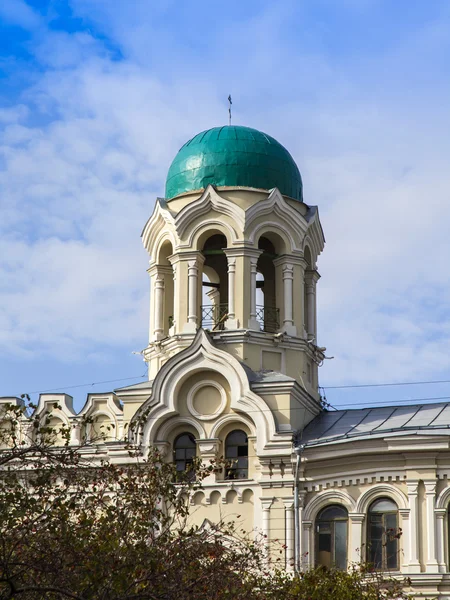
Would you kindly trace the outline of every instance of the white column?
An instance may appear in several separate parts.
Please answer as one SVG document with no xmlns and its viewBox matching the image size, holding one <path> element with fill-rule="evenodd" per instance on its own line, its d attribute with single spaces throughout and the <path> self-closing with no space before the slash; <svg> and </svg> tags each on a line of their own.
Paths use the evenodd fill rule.
<svg viewBox="0 0 450 600">
<path fill-rule="evenodd" d="M 409 573 L 420 573 L 419 552 L 420 541 L 419 532 L 418 509 L 418 481 L 407 482 L 408 496 L 408 500 L 410 512 L 410 551 Z"/>
<path fill-rule="evenodd" d="M 349 534 L 350 542 L 349 563 L 359 563 L 363 560 L 362 551 L 362 545 L 363 541 L 362 539 L 363 525 L 365 518 L 365 513 L 349 513 L 350 523 L 349 521 L 350 529 Z"/>
<path fill-rule="evenodd" d="M 199 275 L 204 259 L 203 255 L 199 252 L 195 252 L 189 253 L 187 266 L 188 284 L 188 308 L 187 323 L 183 326 L 183 331 L 193 333 L 201 326 L 201 317 L 198 313 L 200 305 L 200 300 L 198 295 L 199 285 Z"/>
<path fill-rule="evenodd" d="M 188 323 L 192 325 L 192 329 L 197 329 L 198 314 L 197 299 L 198 277 L 198 267 L 196 261 L 189 261 L 188 264 Z"/>
<path fill-rule="evenodd" d="M 410 542 L 411 533 L 410 530 L 410 508 L 406 509 L 399 509 L 399 513 L 402 518 L 401 524 L 402 530 L 402 535 L 400 541 L 402 547 L 403 553 L 403 562 L 402 566 L 401 571 L 406 573 L 409 571 L 410 557 L 410 549 L 411 551 Z"/>
<path fill-rule="evenodd" d="M 307 306 L 306 308 L 307 320 L 306 327 L 307 334 L 309 339 L 315 339 L 317 344 L 316 311 L 316 284 L 319 278 L 319 275 L 317 271 L 307 270 L 305 273 L 306 299 Z"/>
<path fill-rule="evenodd" d="M 315 562 L 313 554 L 314 550 L 313 533 L 313 523 L 310 521 L 303 521 L 303 534 L 302 555 L 299 561 L 302 569 L 307 568 L 313 567 Z"/>
<path fill-rule="evenodd" d="M 180 257 L 178 254 L 174 254 L 168 257 L 168 260 L 172 268 L 173 286 L 173 292 L 174 296 L 173 301 L 173 324 L 169 331 L 169 335 L 173 335 L 180 331 L 182 325 L 180 315 L 180 295 L 182 288 L 182 283 L 180 275 Z"/>
<path fill-rule="evenodd" d="M 447 570 L 445 560 L 445 523 L 446 509 L 435 509 L 436 537 L 436 545 L 437 555 L 438 569 L 439 573 L 445 573 Z"/>
<path fill-rule="evenodd" d="M 296 328 L 293 321 L 293 288 L 294 268 L 292 264 L 287 263 L 283 266 L 282 270 L 283 286 L 284 308 L 283 326 L 282 330 L 292 336 L 296 336 L 297 334 Z"/>
<path fill-rule="evenodd" d="M 233 257 L 227 256 L 228 264 L 228 318 L 225 324 L 225 329 L 237 329 L 239 325 L 236 319 L 235 308 L 235 289 L 236 267 L 236 259 Z"/>
<path fill-rule="evenodd" d="M 295 556 L 295 560 L 296 568 L 302 569 L 303 561 L 304 558 L 303 553 L 303 542 L 304 538 L 303 517 L 304 505 L 305 501 L 306 491 L 302 490 L 298 492 L 298 539 L 296 544 L 294 543 L 297 547 L 299 552 L 299 556 Z M 295 551 L 297 552 L 297 548 Z"/>
<path fill-rule="evenodd" d="M 154 339 L 156 340 L 161 339 L 164 335 L 164 326 L 163 322 L 164 316 L 164 278 L 161 274 L 157 274 L 154 286 Z"/>
<path fill-rule="evenodd" d="M 435 500 L 436 484 L 435 480 L 430 482 L 424 482 L 426 499 L 426 525 L 427 537 L 426 570 L 427 572 L 436 573 L 439 571 L 438 566 L 438 562 L 436 558 L 436 534 L 435 511 Z"/>
<path fill-rule="evenodd" d="M 261 499 L 262 509 L 262 531 L 264 540 L 263 542 L 267 558 L 269 557 L 270 532 L 270 510 L 273 500 L 272 498 L 268 499 Z"/>
<path fill-rule="evenodd" d="M 260 330 L 260 325 L 256 318 L 256 286 L 257 264 L 257 257 L 251 257 L 250 260 L 250 308 L 249 329 Z"/>
<path fill-rule="evenodd" d="M 285 513 L 285 534 L 286 556 L 286 569 L 291 572 L 294 568 L 294 508 L 293 499 L 284 499 Z"/>
<path fill-rule="evenodd" d="M 174 335 L 176 332 L 178 324 L 179 302 L 179 295 L 180 291 L 179 289 L 178 266 L 178 260 L 171 260 L 172 257 L 169 257 L 169 262 L 171 263 L 173 272 L 173 291 L 174 295 L 173 308 L 173 320 L 171 328 L 169 330 L 169 335 Z"/>
</svg>

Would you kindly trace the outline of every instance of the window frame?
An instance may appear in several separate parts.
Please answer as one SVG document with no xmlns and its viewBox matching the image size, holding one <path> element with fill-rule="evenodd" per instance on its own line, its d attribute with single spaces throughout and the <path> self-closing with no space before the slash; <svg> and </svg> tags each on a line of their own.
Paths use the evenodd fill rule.
<svg viewBox="0 0 450 600">
<path fill-rule="evenodd" d="M 372 564 L 375 570 L 394 572 L 400 571 L 400 567 L 399 552 L 400 548 L 399 539 L 399 511 L 397 503 L 391 498 L 382 496 L 373 500 L 369 506 L 367 512 L 366 550 L 367 557 L 367 561 Z M 375 517 L 381 517 L 382 538 L 381 536 L 381 563 L 378 565 L 373 554 L 377 551 L 372 549 L 372 539 L 371 530 Z M 397 509 L 379 511 L 373 510 L 373 506 L 377 503 L 384 500 L 395 506 Z M 389 541 L 395 544 L 395 551 L 392 556 L 395 556 L 395 565 L 388 566 L 388 561 L 390 557 L 388 554 L 388 545 Z M 395 527 L 387 527 L 386 518 L 395 515 Z M 387 532 L 392 529 L 396 532 L 391 540 L 387 541 Z"/>
<path fill-rule="evenodd" d="M 184 477 L 190 480 L 194 478 L 195 474 L 192 468 L 197 454 L 197 447 L 194 435 L 187 431 L 185 431 L 176 436 L 173 443 L 173 463 L 175 466 L 177 480 L 181 481 Z M 177 443 L 183 436 L 187 436 L 193 444 L 193 446 L 183 446 L 177 449 Z M 183 458 L 177 458 L 176 455 L 177 451 L 184 451 L 184 455 Z M 186 450 L 193 450 L 193 456 L 190 457 L 186 456 Z M 184 462 L 184 469 L 178 469 L 178 465 Z"/>
<path fill-rule="evenodd" d="M 225 439 L 225 459 L 224 480 L 245 480 L 249 478 L 249 474 L 248 435 L 243 429 L 234 429 L 228 433 Z M 229 444 L 229 437 L 237 433 L 242 433 L 246 439 L 246 444 Z M 236 456 L 229 456 L 229 447 L 233 448 L 237 448 L 236 452 Z M 246 454 L 239 454 L 241 448 L 246 448 Z M 245 462 L 245 467 L 238 465 L 241 460 L 241 464 Z M 237 466 L 232 466 L 234 462 Z"/>
<path fill-rule="evenodd" d="M 331 503 L 321 508 L 317 514 L 314 521 L 314 533 L 315 549 L 314 562 L 315 566 L 328 566 L 319 561 L 320 543 L 320 535 L 319 527 L 328 523 L 330 528 L 330 557 L 331 555 L 330 565 L 342 570 L 346 570 L 348 567 L 348 555 L 349 533 L 349 517 L 347 508 L 343 505 L 338 503 Z M 345 565 L 337 565 L 335 560 L 336 556 L 336 523 L 345 523 Z M 346 516 L 329 519 L 321 519 L 321 514 L 331 508 L 337 508 L 345 512 Z"/>
</svg>

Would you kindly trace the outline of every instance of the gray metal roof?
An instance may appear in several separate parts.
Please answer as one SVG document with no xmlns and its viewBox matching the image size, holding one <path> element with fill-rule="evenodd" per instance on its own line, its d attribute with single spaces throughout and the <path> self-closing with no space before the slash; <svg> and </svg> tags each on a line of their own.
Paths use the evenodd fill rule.
<svg viewBox="0 0 450 600">
<path fill-rule="evenodd" d="M 308 446 L 348 440 L 365 439 L 393 434 L 410 434 L 415 432 L 428 433 L 432 432 L 442 435 L 450 435 L 450 403 L 438 403 L 404 406 L 394 406 L 360 409 L 325 411 L 312 420 L 305 428 L 301 437 L 300 443 Z"/>
<path fill-rule="evenodd" d="M 139 390 L 144 389 L 151 388 L 153 384 L 153 380 L 149 381 L 147 381 L 141 382 L 123 387 L 114 389 L 114 392 L 121 392 L 131 390 Z"/>
</svg>

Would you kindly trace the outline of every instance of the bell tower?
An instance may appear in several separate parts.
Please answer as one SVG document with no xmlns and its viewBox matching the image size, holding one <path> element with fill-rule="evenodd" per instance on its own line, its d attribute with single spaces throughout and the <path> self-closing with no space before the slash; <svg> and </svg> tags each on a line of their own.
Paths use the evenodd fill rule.
<svg viewBox="0 0 450 600">
<path fill-rule="evenodd" d="M 153 215 L 146 224 L 142 235 L 144 244 L 150 255 L 151 299 L 149 344 L 143 354 L 149 366 L 149 378 L 153 379 L 168 358 L 190 346 L 199 328 L 209 331 L 214 343 L 237 359 L 254 373 L 293 378 L 313 400 L 318 401 L 318 366 L 323 359 L 323 350 L 317 345 L 316 285 L 319 278 L 315 262 L 323 248 L 324 240 L 317 209 L 303 202 L 302 181 L 296 164 L 286 149 L 270 136 L 246 127 L 228 126 L 210 130 L 197 135 L 180 149 L 169 170 L 166 186 L 166 198 L 157 200 Z"/>
</svg>

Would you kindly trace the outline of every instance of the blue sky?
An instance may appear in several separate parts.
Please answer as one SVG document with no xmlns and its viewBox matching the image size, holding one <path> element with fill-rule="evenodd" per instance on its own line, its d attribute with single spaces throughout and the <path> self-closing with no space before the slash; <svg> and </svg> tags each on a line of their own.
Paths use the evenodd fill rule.
<svg viewBox="0 0 450 600">
<path fill-rule="evenodd" d="M 150 0 L 2 0 L 0 8 L 0 395 L 14 395 L 64 387 L 80 405 L 87 392 L 112 389 L 143 376 L 146 367 L 137 354 L 147 343 L 148 305 L 147 260 L 139 234 L 152 210 L 155 197 L 163 194 L 166 171 L 179 147 L 197 131 L 227 122 L 227 94 L 233 95 L 234 123 L 256 127 L 278 138 L 292 153 L 303 175 L 306 202 L 318 205 L 328 245 L 319 262 L 319 341 L 334 358 L 321 368 L 321 385 L 450 379 L 450 235 L 450 122 L 450 7 L 447 1 L 319 0 L 226 2 Z M 450 396 L 450 383 L 440 385 L 327 391 L 327 400 L 337 405 Z M 89 383 L 124 379 L 115 383 L 78 387 Z"/>
</svg>

